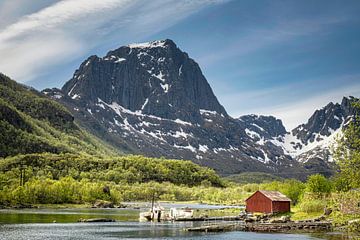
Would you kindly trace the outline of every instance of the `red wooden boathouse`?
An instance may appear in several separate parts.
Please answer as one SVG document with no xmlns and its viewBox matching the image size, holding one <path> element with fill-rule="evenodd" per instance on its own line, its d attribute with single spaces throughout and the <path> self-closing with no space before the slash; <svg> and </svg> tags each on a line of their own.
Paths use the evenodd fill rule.
<svg viewBox="0 0 360 240">
<path fill-rule="evenodd" d="M 290 210 L 290 202 L 292 201 L 283 194 L 277 191 L 268 191 L 260 190 L 255 192 L 255 193 L 245 200 L 246 202 L 246 211 L 249 212 L 273 213 L 285 212 L 289 212 Z"/>
</svg>

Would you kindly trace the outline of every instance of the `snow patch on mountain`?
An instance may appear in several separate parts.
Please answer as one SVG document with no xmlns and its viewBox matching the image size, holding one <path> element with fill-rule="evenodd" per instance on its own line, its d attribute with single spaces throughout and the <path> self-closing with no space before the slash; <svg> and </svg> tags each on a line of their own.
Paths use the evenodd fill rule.
<svg viewBox="0 0 360 240">
<path fill-rule="evenodd" d="M 139 49 L 149 48 L 166 47 L 165 42 L 165 40 L 159 40 L 155 41 L 139 43 L 135 43 L 127 45 L 130 48 L 141 48 Z"/>
<path fill-rule="evenodd" d="M 319 133 L 312 133 L 313 138 L 309 139 L 305 144 L 296 136 L 291 133 L 286 134 L 283 136 L 276 137 L 268 141 L 275 145 L 281 147 L 284 151 L 287 154 L 294 158 L 298 158 L 300 156 L 310 152 L 315 151 L 314 153 L 309 154 L 307 159 L 304 159 L 304 155 L 301 159 L 302 162 L 305 162 L 312 157 L 316 157 L 316 151 L 323 150 L 328 150 L 332 154 L 332 149 L 336 147 L 337 141 L 342 135 L 342 131 L 344 123 L 344 121 L 337 130 L 333 130 L 335 129 L 330 129 L 331 134 L 329 136 L 323 135 Z"/>
</svg>

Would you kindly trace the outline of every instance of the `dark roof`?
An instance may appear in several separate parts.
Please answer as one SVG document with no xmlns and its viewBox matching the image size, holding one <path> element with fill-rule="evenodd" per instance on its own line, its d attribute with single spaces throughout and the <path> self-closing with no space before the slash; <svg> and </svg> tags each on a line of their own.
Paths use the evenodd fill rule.
<svg viewBox="0 0 360 240">
<path fill-rule="evenodd" d="M 273 191 L 259 190 L 260 191 L 256 191 L 261 193 L 268 198 L 273 201 L 291 201 L 291 199 L 290 199 L 283 194 L 277 191 Z M 256 192 L 255 193 L 250 196 L 250 197 L 246 199 L 246 201 L 252 197 Z"/>
</svg>

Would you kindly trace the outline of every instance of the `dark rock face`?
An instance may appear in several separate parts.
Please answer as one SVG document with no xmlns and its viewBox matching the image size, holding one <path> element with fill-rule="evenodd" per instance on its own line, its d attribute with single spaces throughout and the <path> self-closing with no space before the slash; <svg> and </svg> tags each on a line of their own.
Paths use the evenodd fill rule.
<svg viewBox="0 0 360 240">
<path fill-rule="evenodd" d="M 295 135 L 304 143 L 317 141 L 315 140 L 316 134 L 323 136 L 330 136 L 335 130 L 339 129 L 347 118 L 352 116 L 356 113 L 354 109 L 350 103 L 356 99 L 352 97 L 348 98 L 344 97 L 341 104 L 337 103 L 335 104 L 331 102 L 323 108 L 315 111 L 306 124 L 303 124 L 299 126 L 292 131 L 293 135 Z"/>
<path fill-rule="evenodd" d="M 282 121 L 272 116 L 268 116 L 248 115 L 244 115 L 237 119 L 241 122 L 241 123 L 245 125 L 246 128 L 257 133 L 266 139 L 270 139 L 282 135 L 286 134 L 287 132 L 285 128 L 282 123 Z"/>
<path fill-rule="evenodd" d="M 123 107 L 132 111 L 140 111 L 144 114 L 152 115 L 173 120 L 178 119 L 195 123 L 200 123 L 202 119 L 199 112 L 200 109 L 215 111 L 220 114 L 227 115 L 225 110 L 219 103 L 202 73 L 197 63 L 187 56 L 187 54 L 179 50 L 173 41 L 169 40 L 157 41 L 145 44 L 134 44 L 111 51 L 103 58 L 92 56 L 85 61 L 75 73 L 73 78 L 66 83 L 62 89 L 67 95 L 74 99 L 79 99 L 86 102 L 95 102 L 99 99 L 110 104 L 115 102 Z"/>
<path fill-rule="evenodd" d="M 66 106 L 72 112 L 77 122 L 91 132 L 124 152 L 149 156 L 191 160 L 196 163 L 210 167 L 224 175 L 249 171 L 268 172 L 285 177 L 303 178 L 309 173 L 313 173 L 314 166 L 321 168 L 325 164 L 331 171 L 332 167 L 327 165 L 328 149 L 321 149 L 322 156 L 318 155 L 314 159 L 314 154 L 303 150 L 308 148 L 307 144 L 311 139 L 315 139 L 315 132 L 320 136 L 329 136 L 343 125 L 342 120 L 353 113 L 348 99 L 344 99 L 342 104 L 330 104 L 323 109 L 316 111 L 308 123 L 300 126 L 288 134 L 280 120 L 270 116 L 245 115 L 237 119 L 231 118 L 219 103 L 196 62 L 183 52 L 170 39 L 140 44 L 131 44 L 109 52 L 105 57 L 92 56 L 83 62 L 72 78 L 60 89 L 46 89 L 44 93 Z"/>
</svg>

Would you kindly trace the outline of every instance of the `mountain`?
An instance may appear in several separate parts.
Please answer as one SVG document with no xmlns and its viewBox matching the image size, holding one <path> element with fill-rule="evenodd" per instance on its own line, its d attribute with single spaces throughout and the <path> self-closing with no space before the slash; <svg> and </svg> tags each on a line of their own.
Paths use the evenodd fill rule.
<svg viewBox="0 0 360 240">
<path fill-rule="evenodd" d="M 78 99 L 86 103 L 102 102 L 109 103 L 116 103 L 126 109 L 148 115 L 153 115 L 162 118 L 175 120 L 179 119 L 193 123 L 203 123 L 203 118 L 201 117 L 200 108 L 227 116 L 227 114 L 216 98 L 196 62 L 178 48 L 172 40 L 166 40 L 143 44 L 132 44 L 109 52 L 103 59 L 93 55 L 85 61 L 75 73 L 73 78 L 64 85 L 62 90 L 73 99 Z"/>
<path fill-rule="evenodd" d="M 272 141 L 283 148 L 285 153 L 291 156 L 299 162 L 303 164 L 305 168 L 310 169 L 314 172 L 321 172 L 326 174 L 330 174 L 334 168 L 332 153 L 336 146 L 336 142 L 342 134 L 342 130 L 346 127 L 347 124 L 357 113 L 352 105 L 353 102 L 359 101 L 359 99 L 352 97 L 344 97 L 341 103 L 330 103 L 321 109 L 315 111 L 306 124 L 301 124 L 289 133 L 280 136 Z"/>
<path fill-rule="evenodd" d="M 75 118 L 75 122 L 93 134 L 125 153 L 140 154 L 151 157 L 162 157 L 178 159 L 189 159 L 196 163 L 210 167 L 223 175 L 235 174 L 243 172 L 265 172 L 284 177 L 292 177 L 303 178 L 315 171 L 323 172 L 331 174 L 335 169 L 329 161 L 329 145 L 322 145 L 345 124 L 334 118 L 347 119 L 352 113 L 350 103 L 333 104 L 326 108 L 332 110 L 317 110 L 307 124 L 302 125 L 288 133 L 280 120 L 270 116 L 247 115 L 236 119 L 229 116 L 217 99 L 197 63 L 184 52 L 180 50 L 171 39 L 157 41 L 127 45 L 108 52 L 104 57 L 92 56 L 85 60 L 75 72 L 72 78 L 60 89 L 44 89 L 43 93 L 65 106 Z"/>
<path fill-rule="evenodd" d="M 237 173 L 242 171 L 289 172 L 284 170 L 289 168 L 293 169 L 299 166 L 298 162 L 285 155 L 277 148 L 269 144 L 259 147 L 257 143 L 246 131 L 246 125 L 239 120 L 231 118 L 219 103 L 198 65 L 188 54 L 180 50 L 172 40 L 153 41 L 153 42 L 124 46 L 109 52 L 104 57 L 92 56 L 85 60 L 75 72 L 73 77 L 61 89 L 44 89 L 44 93 L 63 104 L 71 111 L 78 123 L 92 133 L 125 152 L 130 153 L 142 154 L 153 157 L 161 157 L 181 159 L 189 159 L 199 164 L 211 167 L 221 174 Z M 279 119 L 269 119 L 279 125 L 273 129 L 266 127 L 273 134 L 285 132 Z"/>
<path fill-rule="evenodd" d="M 41 153 L 45 152 L 54 153 L 77 153 L 81 152 L 95 155 L 102 154 L 115 154 L 118 152 L 100 140 L 80 129 L 74 122 L 74 118 L 68 110 L 58 103 L 50 99 L 43 94 L 29 87 L 19 84 L 2 74 L 0 74 L 0 157 L 14 156 L 20 154 Z"/>
</svg>

